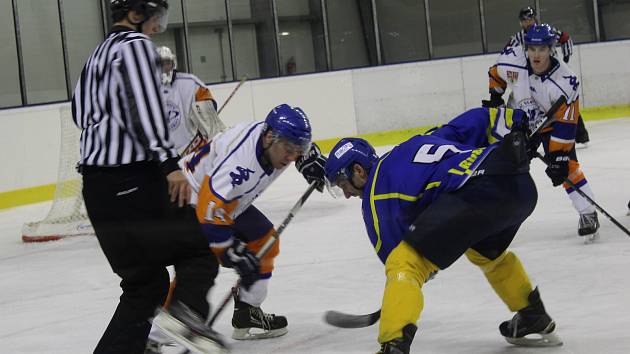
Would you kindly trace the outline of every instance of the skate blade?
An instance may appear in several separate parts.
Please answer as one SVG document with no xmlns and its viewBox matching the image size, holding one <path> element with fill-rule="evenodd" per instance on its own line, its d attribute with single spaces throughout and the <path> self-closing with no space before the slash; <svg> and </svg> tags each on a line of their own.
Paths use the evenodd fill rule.
<svg viewBox="0 0 630 354">
<path fill-rule="evenodd" d="M 595 242 L 595 241 L 599 239 L 599 233 L 597 230 L 595 233 L 587 235 L 582 236 L 578 236 L 583 239 L 583 243 L 586 244 L 591 244 Z"/>
<path fill-rule="evenodd" d="M 284 335 L 289 332 L 286 327 L 273 330 L 264 330 L 256 328 L 235 328 L 233 333 L 232 338 L 236 340 L 254 340 L 271 338 L 278 337 Z"/>
<path fill-rule="evenodd" d="M 564 345 L 562 341 L 554 332 L 545 334 L 539 333 L 531 334 L 527 336 L 518 338 L 504 337 L 508 343 L 518 346 L 529 347 L 546 347 L 559 346 Z"/>
<path fill-rule="evenodd" d="M 154 318 L 153 323 L 155 325 L 163 332 L 176 342 L 184 347 L 193 353 L 200 354 L 227 354 L 228 352 L 227 348 L 218 343 L 211 340 L 205 337 L 192 334 L 188 328 L 181 322 L 170 315 L 169 315 L 162 312 Z"/>
<path fill-rule="evenodd" d="M 588 142 L 584 143 L 575 143 L 575 148 L 578 149 L 584 149 L 588 148 Z"/>
</svg>

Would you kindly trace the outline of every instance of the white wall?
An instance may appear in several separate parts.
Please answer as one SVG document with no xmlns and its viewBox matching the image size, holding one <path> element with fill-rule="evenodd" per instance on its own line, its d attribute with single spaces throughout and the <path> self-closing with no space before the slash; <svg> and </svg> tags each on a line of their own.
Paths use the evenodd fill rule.
<svg viewBox="0 0 630 354">
<path fill-rule="evenodd" d="M 496 58 L 495 54 L 440 60 L 261 80 L 247 81 L 234 96 L 220 116 L 229 126 L 240 122 L 264 119 L 269 110 L 282 102 L 303 108 L 313 123 L 315 140 L 387 130 L 402 129 L 442 123 L 465 110 L 479 105 L 481 100 L 487 97 L 487 70 Z M 67 107 L 68 103 L 61 105 L 52 105 L 0 111 L 0 192 L 46 184 L 55 182 L 59 157 L 59 118 L 63 107 Z M 581 102 L 583 107 L 588 107 L 630 104 L 630 61 L 630 40 L 576 46 L 570 65 L 581 78 L 582 88 Z M 228 83 L 209 87 L 221 106 L 237 83 Z"/>
</svg>

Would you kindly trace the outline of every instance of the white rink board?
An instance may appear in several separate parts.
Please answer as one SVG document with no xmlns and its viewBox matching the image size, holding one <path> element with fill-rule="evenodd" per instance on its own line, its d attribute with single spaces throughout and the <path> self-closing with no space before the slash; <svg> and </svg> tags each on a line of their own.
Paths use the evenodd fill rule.
<svg viewBox="0 0 630 354">
<path fill-rule="evenodd" d="M 487 77 L 488 68 L 498 57 L 494 54 L 410 63 L 259 80 L 249 80 L 240 88 L 221 115 L 228 125 L 249 121 L 264 119 L 269 110 L 279 103 L 301 106 L 312 119 L 315 139 L 323 139 L 390 130 L 404 129 L 443 123 L 467 109 L 479 106 L 481 99 L 488 98 Z M 59 111 L 68 103 L 0 111 L 0 148 L 11 153 L 0 154 L 0 164 L 3 168 L 0 180 L 0 192 L 32 187 L 56 182 L 57 166 L 59 159 Z M 582 80 L 581 107 L 591 107 L 630 104 L 630 44 L 630 40 L 577 45 L 570 63 Z M 230 83 L 209 86 L 219 104 L 223 104 L 237 83 Z"/>
<path fill-rule="evenodd" d="M 630 347 L 630 275 L 630 239 L 601 215 L 601 240 L 591 245 L 583 245 L 576 236 L 578 218 L 564 192 L 552 187 L 540 162 L 535 162 L 531 170 L 539 190 L 539 200 L 536 210 L 519 231 L 512 248 L 518 254 L 534 283 L 539 285 L 546 307 L 557 323 L 565 346 L 545 349 L 511 347 L 499 336 L 497 325 L 512 314 L 500 303 L 480 271 L 463 258 L 425 285 L 425 307 L 411 353 L 436 354 L 628 354 Z M 283 337 L 261 341 L 232 343 L 232 353 L 319 354 L 376 352 L 377 325 L 365 329 L 348 330 L 332 328 L 322 322 L 323 311 L 333 309 L 350 313 L 369 313 L 379 308 L 384 282 L 383 270 L 365 234 L 358 199 L 336 200 L 327 195 L 314 193 L 281 236 L 281 251 L 271 283 L 269 297 L 262 307 L 267 311 L 287 315 L 290 332 Z M 114 311 L 120 291 L 118 287 L 119 280 L 112 272 L 94 237 L 79 237 L 46 244 L 24 244 L 19 240 L 22 221 L 39 219 L 48 211 L 49 202 L 0 211 L 0 282 L 2 289 L 0 300 L 0 353 L 23 354 L 84 354 L 92 351 Z M 630 198 L 630 160 L 628 156 L 630 118 L 587 123 L 592 142 L 589 148 L 578 152 L 585 173 L 600 204 L 624 225 L 630 226 L 630 216 L 625 216 L 627 203 Z M 306 188 L 306 182 L 291 168 L 255 202 L 277 225 Z M 224 297 L 235 280 L 233 272 L 223 268 L 211 295 L 215 304 Z M 231 305 L 218 320 L 216 329 L 225 335 L 230 333 Z"/>
</svg>

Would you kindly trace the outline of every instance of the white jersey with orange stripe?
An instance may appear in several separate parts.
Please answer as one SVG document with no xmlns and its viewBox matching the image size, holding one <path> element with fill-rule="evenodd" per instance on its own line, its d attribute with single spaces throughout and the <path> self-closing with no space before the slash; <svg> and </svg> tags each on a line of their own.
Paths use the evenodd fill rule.
<svg viewBox="0 0 630 354">
<path fill-rule="evenodd" d="M 265 125 L 263 120 L 251 123 L 243 123 L 230 128 L 219 134 L 210 142 L 192 153 L 183 157 L 179 163 L 193 190 L 191 203 L 196 205 L 198 219 L 202 223 L 221 225 L 232 225 L 236 217 L 251 205 L 255 200 L 286 168 L 276 169 L 263 163 L 262 158 L 263 151 L 261 141 Z"/>
<path fill-rule="evenodd" d="M 165 99 L 165 103 L 168 114 L 168 126 L 169 132 L 177 150 L 182 153 L 184 148 L 192 141 L 201 125 L 195 121 L 196 105 L 203 105 L 208 106 L 207 110 L 216 111 L 216 104 L 212 95 L 205 85 L 194 75 L 188 73 L 178 72 L 174 71 L 171 84 L 162 85 L 161 88 Z M 213 117 L 203 117 L 207 122 L 216 119 L 216 112 Z M 208 140 L 213 136 L 207 136 Z"/>
<path fill-rule="evenodd" d="M 576 124 L 579 116 L 579 80 L 576 74 L 563 62 L 551 57 L 550 68 L 542 74 L 535 74 L 529 65 L 522 46 L 518 45 L 512 47 L 506 47 L 500 55 L 495 66 L 491 68 L 490 75 L 497 77 L 495 81 L 503 81 L 511 90 L 507 105 L 511 108 L 518 108 L 527 112 L 530 119 L 530 126 L 538 126 L 547 112 L 562 95 L 566 97 L 566 104 L 562 105 L 555 114 L 556 122 L 568 125 Z M 551 139 L 568 146 L 561 147 L 565 149 L 572 145 L 575 137 L 575 130 L 570 127 L 563 127 L 556 124 Z"/>
</svg>

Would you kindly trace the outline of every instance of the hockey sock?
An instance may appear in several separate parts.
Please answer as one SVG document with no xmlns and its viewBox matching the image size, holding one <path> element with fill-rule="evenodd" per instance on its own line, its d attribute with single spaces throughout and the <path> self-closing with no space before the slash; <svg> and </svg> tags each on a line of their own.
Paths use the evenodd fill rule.
<svg viewBox="0 0 630 354">
<path fill-rule="evenodd" d="M 510 311 L 515 312 L 529 305 L 528 301 L 528 297 L 532 290 L 532 286 L 527 274 L 517 256 L 510 251 L 504 252 L 494 260 L 488 259 L 473 249 L 468 249 L 465 254 L 471 262 L 480 267 L 490 284 L 498 295 L 508 307 Z"/>
<path fill-rule="evenodd" d="M 422 286 L 432 273 L 437 271 L 438 267 L 422 256 L 406 242 L 402 241 L 389 255 L 386 262 L 386 273 L 387 279 L 383 298 L 378 341 L 384 343 L 403 336 L 402 329 L 408 324 L 416 324 L 424 305 L 423 301 Z"/>
<path fill-rule="evenodd" d="M 590 202 L 571 187 L 566 190 L 568 195 L 572 202 L 573 206 L 578 212 L 580 214 L 584 214 L 591 213 L 595 212 L 596 208 Z M 589 197 L 594 200 L 594 195 L 587 181 L 584 179 L 582 183 L 576 183 L 576 186 Z"/>
</svg>

